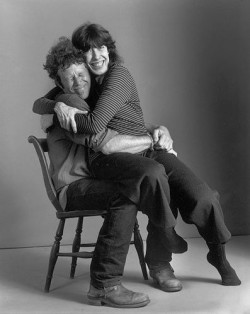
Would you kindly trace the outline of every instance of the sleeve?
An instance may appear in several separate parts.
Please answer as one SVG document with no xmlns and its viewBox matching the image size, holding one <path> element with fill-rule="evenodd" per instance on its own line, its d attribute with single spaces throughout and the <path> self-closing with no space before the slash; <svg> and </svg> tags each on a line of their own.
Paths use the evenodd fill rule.
<svg viewBox="0 0 250 314">
<path fill-rule="evenodd" d="M 54 114 L 54 108 L 56 103 L 55 99 L 57 95 L 61 93 L 62 91 L 59 87 L 55 87 L 46 94 L 45 96 L 40 98 L 35 101 L 33 105 L 33 109 L 32 109 L 34 113 L 42 115 L 45 114 Z"/>
<path fill-rule="evenodd" d="M 43 114 L 45 115 L 41 115 L 40 120 L 41 129 L 46 133 L 47 133 L 49 128 L 53 125 L 53 115 L 51 114 Z"/>
<path fill-rule="evenodd" d="M 115 131 L 110 129 L 104 129 L 98 133 L 93 135 L 87 134 L 75 134 L 71 132 L 65 130 L 65 134 L 68 139 L 74 143 L 86 146 L 92 149 L 96 152 L 101 151 L 104 145 L 115 136 L 119 133 Z"/>
<path fill-rule="evenodd" d="M 110 120 L 114 117 L 117 112 L 121 107 L 125 103 L 130 99 L 131 93 L 131 83 L 132 79 L 131 75 L 127 69 L 121 66 L 115 66 L 110 69 L 104 81 L 103 85 L 102 92 L 95 106 L 94 110 L 90 112 L 87 116 L 83 115 L 76 114 L 75 119 L 76 120 L 78 133 L 89 133 L 94 134 L 100 132 L 104 128 L 106 128 Z"/>
<path fill-rule="evenodd" d="M 79 97 L 78 95 L 74 94 L 61 94 L 56 97 L 56 101 L 59 101 L 64 103 L 68 106 L 79 109 L 80 110 L 84 111 L 88 111 L 90 110 L 89 106 L 86 102 L 86 101 Z"/>
</svg>

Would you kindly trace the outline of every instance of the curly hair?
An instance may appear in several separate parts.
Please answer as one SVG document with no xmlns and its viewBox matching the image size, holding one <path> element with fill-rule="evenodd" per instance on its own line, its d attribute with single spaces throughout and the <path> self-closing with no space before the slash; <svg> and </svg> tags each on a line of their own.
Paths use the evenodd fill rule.
<svg viewBox="0 0 250 314">
<path fill-rule="evenodd" d="M 84 53 L 88 51 L 92 48 L 99 48 L 104 45 L 106 46 L 109 52 L 109 58 L 112 63 L 116 62 L 120 63 L 124 61 L 118 53 L 115 42 L 109 32 L 105 28 L 100 25 L 87 22 L 87 23 L 83 24 L 74 30 L 72 37 L 72 43 L 77 49 L 81 49 Z"/>
<path fill-rule="evenodd" d="M 65 37 L 60 37 L 57 43 L 53 46 L 52 47 L 46 57 L 46 62 L 43 66 L 44 68 L 48 73 L 50 78 L 61 81 L 60 80 L 58 76 L 58 70 L 61 69 L 66 69 L 72 65 L 73 64 L 80 64 L 85 63 L 85 59 L 84 54 L 81 50 L 76 49 L 73 45 L 71 40 L 69 38 Z"/>
</svg>

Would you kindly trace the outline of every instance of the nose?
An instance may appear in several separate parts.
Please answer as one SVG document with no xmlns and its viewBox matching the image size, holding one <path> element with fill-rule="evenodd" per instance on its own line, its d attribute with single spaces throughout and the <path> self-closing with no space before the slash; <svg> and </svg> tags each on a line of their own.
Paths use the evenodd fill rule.
<svg viewBox="0 0 250 314">
<path fill-rule="evenodd" d="M 76 85 L 76 86 L 80 84 L 84 79 L 84 78 L 78 76 L 74 76 L 74 85 Z"/>
<path fill-rule="evenodd" d="M 99 59 L 100 55 L 100 52 L 98 48 L 92 48 L 92 58 L 95 59 Z"/>
</svg>

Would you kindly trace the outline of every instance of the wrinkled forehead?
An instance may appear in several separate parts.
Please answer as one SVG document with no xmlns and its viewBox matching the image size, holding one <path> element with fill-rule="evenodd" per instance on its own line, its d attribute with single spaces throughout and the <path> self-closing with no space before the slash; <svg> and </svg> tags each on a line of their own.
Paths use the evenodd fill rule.
<svg viewBox="0 0 250 314">
<path fill-rule="evenodd" d="M 75 63 L 65 66 L 61 66 L 58 71 L 58 75 L 62 78 L 62 77 L 66 77 L 72 75 L 76 73 L 81 73 L 85 75 L 89 75 L 89 71 L 86 64 L 84 63 Z"/>
</svg>

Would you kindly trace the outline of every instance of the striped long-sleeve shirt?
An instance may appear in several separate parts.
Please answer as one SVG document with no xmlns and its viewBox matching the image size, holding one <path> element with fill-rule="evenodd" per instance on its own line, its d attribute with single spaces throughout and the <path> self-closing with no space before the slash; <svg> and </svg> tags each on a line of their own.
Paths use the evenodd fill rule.
<svg viewBox="0 0 250 314">
<path fill-rule="evenodd" d="M 134 80 L 129 71 L 123 66 L 119 64 L 112 64 L 105 76 L 98 92 L 99 96 L 96 103 L 95 102 L 94 107 L 88 115 L 76 115 L 76 118 L 78 133 L 89 133 L 94 134 L 107 127 L 116 131 L 121 134 L 134 135 L 145 135 L 147 132 L 144 121 L 137 90 Z"/>
</svg>

